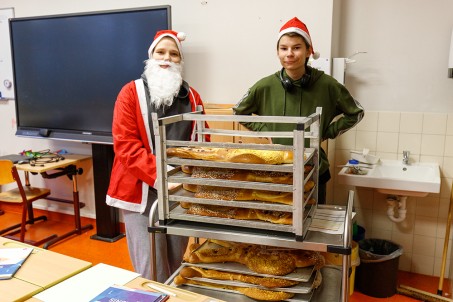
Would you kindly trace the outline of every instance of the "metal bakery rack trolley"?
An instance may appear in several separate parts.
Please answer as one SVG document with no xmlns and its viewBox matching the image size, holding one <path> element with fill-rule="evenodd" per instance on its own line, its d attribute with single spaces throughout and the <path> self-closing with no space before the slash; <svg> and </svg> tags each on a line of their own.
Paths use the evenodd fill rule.
<svg viewBox="0 0 453 302">
<path fill-rule="evenodd" d="M 156 153 L 158 178 L 155 185 L 158 191 L 158 202 L 152 206 L 150 217 L 158 210 L 159 223 L 150 221 L 149 233 L 165 233 L 175 235 L 248 243 L 285 248 L 289 248 L 323 252 L 332 252 L 344 255 L 342 269 L 327 267 L 322 269 L 323 280 L 321 285 L 307 300 L 295 298 L 287 301 L 340 301 L 345 302 L 349 300 L 349 274 L 351 247 L 351 230 L 353 191 L 349 193 L 348 203 L 346 207 L 342 207 L 317 204 L 318 194 L 319 149 L 320 144 L 319 127 L 321 116 L 321 108 L 308 117 L 247 116 L 229 115 L 203 115 L 201 111 L 160 118 L 153 112 L 152 121 Z M 191 147 L 293 151 L 293 163 L 273 165 L 265 164 L 237 163 L 167 157 L 166 149 L 170 147 Z M 293 200 L 292 205 L 276 203 L 253 201 L 229 201 L 194 197 L 194 193 L 187 191 L 180 184 L 177 188 L 169 190 L 170 183 L 241 189 L 250 189 L 281 192 L 292 192 Z M 232 207 L 292 213 L 292 224 L 277 224 L 265 221 L 253 220 L 243 220 L 186 214 L 186 210 L 179 205 L 182 203 Z M 192 177 L 180 170 L 182 165 L 186 166 L 291 173 L 293 180 L 293 184 L 282 184 Z M 329 234 L 308 230 L 318 208 L 332 209 L 344 212 L 344 229 L 341 235 Z M 296 130 L 289 132 L 260 132 L 204 127 L 211 122 L 229 122 L 238 124 L 244 122 L 288 123 L 296 125 Z M 166 125 L 190 120 L 195 123 L 197 141 L 187 141 L 171 140 L 166 138 Z M 250 143 L 222 142 L 205 142 L 206 135 L 232 137 L 271 138 L 293 138 L 293 145 Z M 247 297 L 219 291 L 215 297 L 227 301 L 255 301 Z M 316 184 L 308 192 L 304 192 L 304 185 L 311 180 Z M 304 174 L 304 168 L 307 164 L 313 166 L 310 172 Z M 193 287 L 194 292 L 204 290 Z M 168 165 L 177 167 L 171 171 Z M 212 291 L 203 293 L 213 296 Z M 176 276 L 177 272 L 166 283 Z"/>
</svg>

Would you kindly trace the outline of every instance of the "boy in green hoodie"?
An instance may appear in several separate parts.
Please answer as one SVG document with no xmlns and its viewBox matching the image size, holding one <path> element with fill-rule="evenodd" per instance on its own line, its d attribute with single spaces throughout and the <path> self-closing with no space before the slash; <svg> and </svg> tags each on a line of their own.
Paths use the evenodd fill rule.
<svg viewBox="0 0 453 302">
<path fill-rule="evenodd" d="M 322 140 L 333 139 L 355 126 L 363 117 L 364 111 L 361 105 L 350 94 L 346 88 L 332 77 L 319 70 L 312 68 L 307 65 L 310 55 L 316 60 L 320 54 L 314 52 L 312 42 L 306 25 L 297 18 L 292 18 L 279 31 L 277 46 L 277 54 L 282 66 L 281 70 L 260 80 L 252 86 L 234 108 L 234 114 L 241 115 L 248 115 L 255 114 L 263 116 L 308 116 L 315 113 L 317 107 L 322 107 L 320 134 Z M 330 179 L 329 164 L 326 153 L 321 148 L 320 157 L 318 192 L 318 203 L 323 204 L 326 198 L 326 183 Z M 244 126 L 253 131 L 291 131 L 295 129 L 295 124 L 263 123 L 244 123 Z M 291 138 L 273 138 L 273 143 L 289 145 L 293 143 Z"/>
</svg>

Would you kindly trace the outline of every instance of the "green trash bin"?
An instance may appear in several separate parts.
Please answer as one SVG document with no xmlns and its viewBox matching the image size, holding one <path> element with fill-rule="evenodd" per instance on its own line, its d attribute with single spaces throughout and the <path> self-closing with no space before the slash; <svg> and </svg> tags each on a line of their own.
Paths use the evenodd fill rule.
<svg viewBox="0 0 453 302">
<path fill-rule="evenodd" d="M 359 242 L 359 250 L 360 264 L 357 268 L 355 280 L 355 288 L 359 291 L 366 295 L 378 298 L 384 298 L 392 296 L 397 293 L 397 282 L 399 258 L 403 252 L 403 248 L 399 245 L 391 241 L 380 239 L 364 239 Z"/>
</svg>

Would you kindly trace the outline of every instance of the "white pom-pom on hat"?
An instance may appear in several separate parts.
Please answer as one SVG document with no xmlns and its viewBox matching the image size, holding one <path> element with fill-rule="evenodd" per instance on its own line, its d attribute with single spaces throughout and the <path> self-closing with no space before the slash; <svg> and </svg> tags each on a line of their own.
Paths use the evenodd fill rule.
<svg viewBox="0 0 453 302">
<path fill-rule="evenodd" d="M 181 44 L 180 42 L 185 40 L 187 35 L 183 32 L 178 32 L 171 30 L 162 30 L 157 32 L 155 36 L 153 41 L 148 50 L 148 55 L 150 59 L 151 57 L 154 49 L 161 39 L 165 37 L 169 37 L 173 39 L 175 42 L 179 50 L 181 57 L 182 60 L 183 58 L 183 54 Z"/>
<path fill-rule="evenodd" d="M 320 57 L 320 53 L 318 52 L 314 52 L 312 55 L 313 59 L 316 60 Z"/>
<path fill-rule="evenodd" d="M 184 41 L 186 38 L 186 34 L 183 32 L 179 32 L 177 35 L 178 40 L 180 41 Z"/>
</svg>

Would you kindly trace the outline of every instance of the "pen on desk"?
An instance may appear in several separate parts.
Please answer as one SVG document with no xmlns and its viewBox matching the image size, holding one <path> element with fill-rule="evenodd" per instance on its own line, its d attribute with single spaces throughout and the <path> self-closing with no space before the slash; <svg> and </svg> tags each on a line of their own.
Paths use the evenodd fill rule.
<svg viewBox="0 0 453 302">
<path fill-rule="evenodd" d="M 148 282 L 147 286 L 157 291 L 161 292 L 170 296 L 175 297 L 178 295 L 168 290 L 162 288 L 162 287 L 149 283 Z"/>
</svg>

